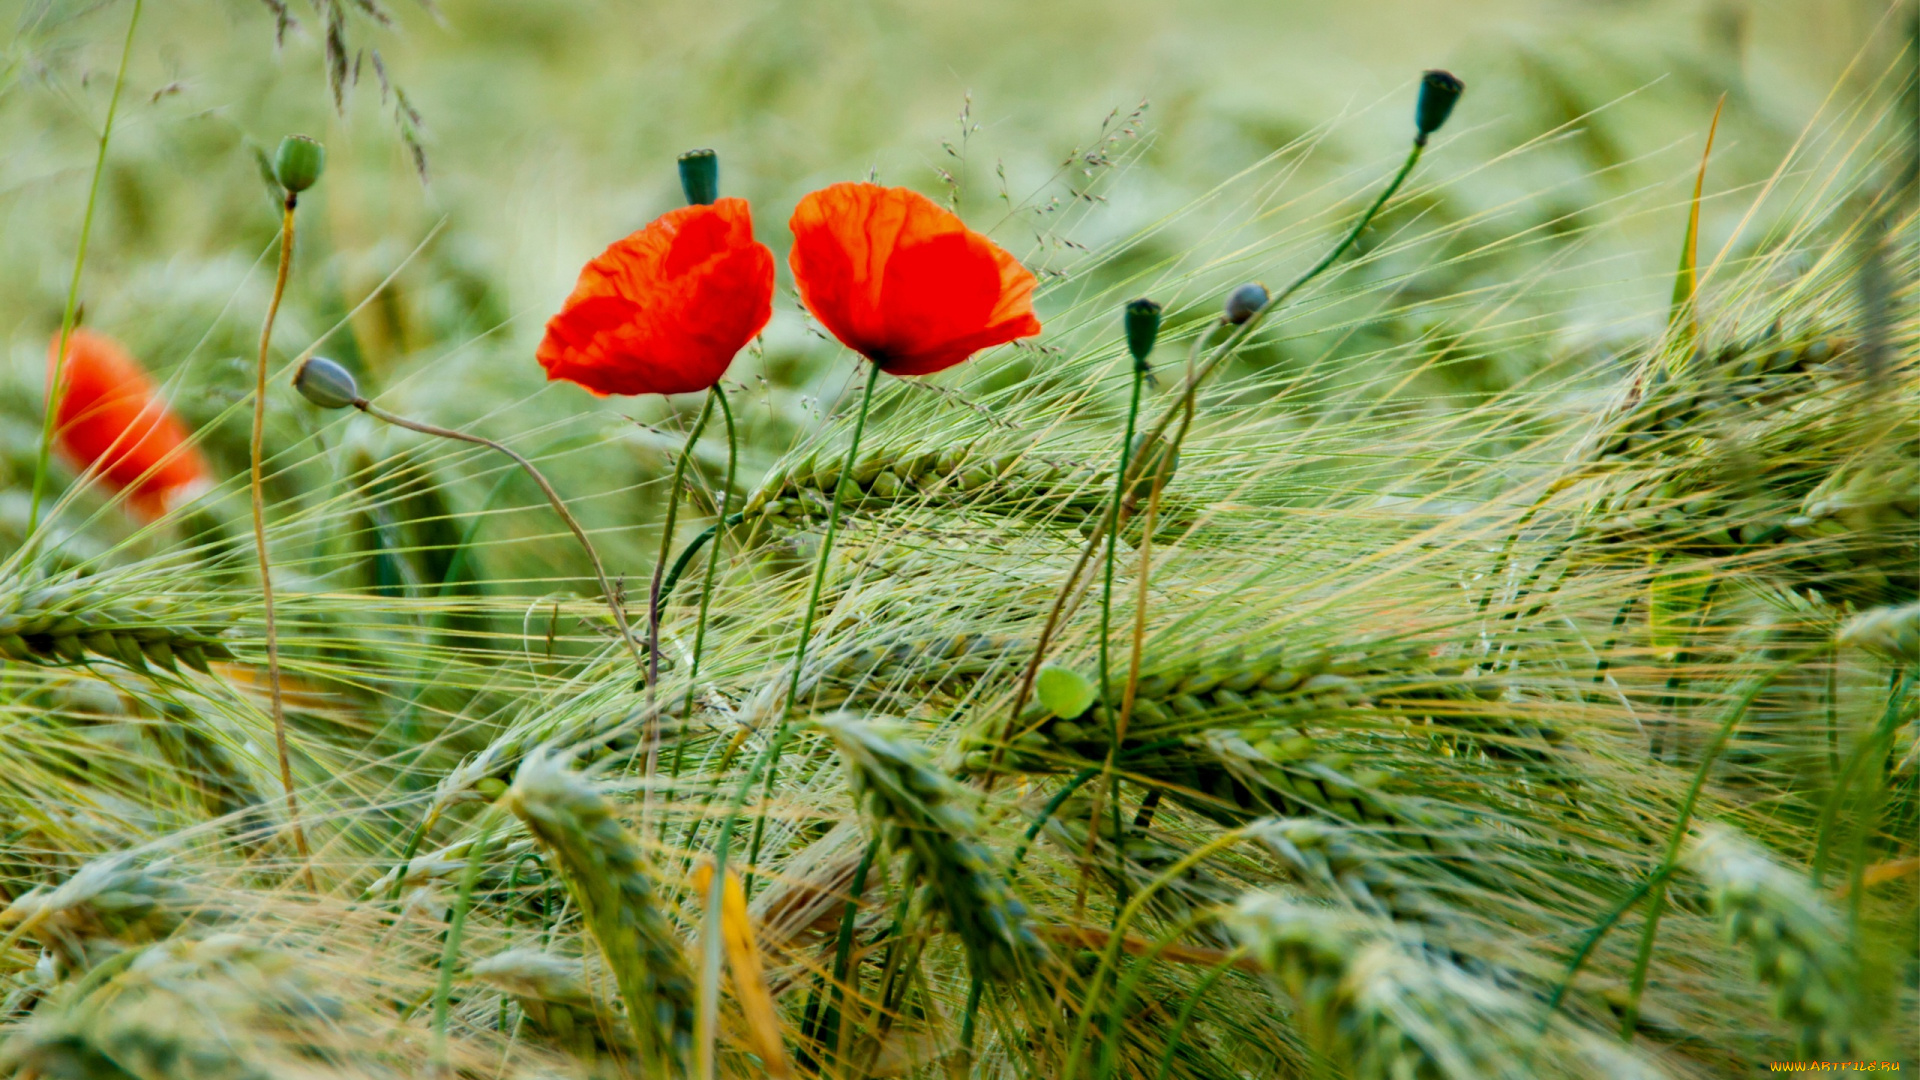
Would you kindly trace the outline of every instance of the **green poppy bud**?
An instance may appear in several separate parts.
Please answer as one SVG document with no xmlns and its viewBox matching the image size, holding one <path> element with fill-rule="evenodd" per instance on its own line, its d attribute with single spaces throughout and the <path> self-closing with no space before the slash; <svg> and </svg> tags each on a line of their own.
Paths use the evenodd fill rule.
<svg viewBox="0 0 1920 1080">
<path fill-rule="evenodd" d="M 717 154 L 711 149 L 697 149 L 682 154 L 678 160 L 679 173 L 684 193 L 689 205 L 710 205 L 719 198 L 719 186 Z"/>
<path fill-rule="evenodd" d="M 1424 73 L 1416 109 L 1417 142 L 1424 145 L 1427 137 L 1444 125 L 1464 89 L 1464 82 L 1445 70 L 1433 69 Z"/>
<path fill-rule="evenodd" d="M 1125 308 L 1124 323 L 1129 350 L 1137 365 L 1144 368 L 1147 357 L 1154 348 L 1161 323 L 1162 305 L 1145 297 L 1128 302 Z"/>
<path fill-rule="evenodd" d="M 1265 286 L 1258 282 L 1250 282 L 1240 286 L 1230 293 L 1225 306 L 1225 319 L 1229 324 L 1237 325 L 1243 324 L 1268 303 L 1269 293 Z"/>
<path fill-rule="evenodd" d="M 312 403 L 323 408 L 334 409 L 355 406 L 363 400 L 359 394 L 354 377 L 341 365 L 327 358 L 315 356 L 305 361 L 296 373 L 293 382 L 296 389 Z"/>
<path fill-rule="evenodd" d="M 324 168 L 325 152 L 321 144 L 309 137 L 296 135 L 284 138 L 279 145 L 274 161 L 274 177 L 290 193 L 296 194 L 309 188 L 318 180 Z"/>
</svg>

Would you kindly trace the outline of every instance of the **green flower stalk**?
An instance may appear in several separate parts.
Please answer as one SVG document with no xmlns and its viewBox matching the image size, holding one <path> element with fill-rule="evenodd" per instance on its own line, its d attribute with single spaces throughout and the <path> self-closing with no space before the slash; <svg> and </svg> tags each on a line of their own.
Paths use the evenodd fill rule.
<svg viewBox="0 0 1920 1080">
<path fill-rule="evenodd" d="M 330 359 L 315 356 L 305 360 L 294 376 L 293 386 L 314 405 L 329 409 L 351 407 L 384 422 L 423 434 L 485 446 L 512 459 L 540 488 L 555 512 L 569 528 L 589 560 L 621 638 L 637 668 L 646 669 L 619 598 L 589 537 L 553 486 L 530 460 L 503 444 L 487 438 L 401 417 L 375 406 L 358 392 L 356 381 L 346 369 Z"/>
<path fill-rule="evenodd" d="M 1416 136 L 1399 170 L 1346 234 L 1326 255 L 1253 311 L 1208 353 L 1204 361 L 1192 366 L 1183 391 L 1143 438 L 1149 445 L 1160 439 L 1179 417 L 1185 417 L 1170 447 L 1176 455 L 1191 419 L 1191 409 L 1201 386 L 1226 359 L 1236 354 L 1267 317 L 1332 266 L 1350 248 L 1406 180 L 1419 161 L 1429 136 L 1444 123 L 1465 86 L 1460 80 L 1444 72 L 1429 72 L 1423 79 L 1421 97 L 1416 109 Z M 1097 528 L 1057 594 L 1009 713 L 1009 728 L 1031 697 L 1034 681 L 1081 576 L 1104 537 L 1104 528 Z M 1138 460 L 1123 475 L 1123 483 L 1135 482 L 1144 471 Z M 1204 345 L 1204 337 L 1196 342 L 1196 351 Z"/>
<path fill-rule="evenodd" d="M 725 822 L 715 856 L 717 874 L 724 874 L 732 825 L 748 793 L 764 768 L 763 800 L 771 795 L 777 773 L 778 761 L 790 736 L 792 715 L 797 704 L 810 637 L 828 569 L 833 544 L 849 487 L 856 487 L 851 476 L 881 370 L 876 366 L 867 372 L 851 438 L 834 492 L 809 594 L 791 662 L 790 680 L 779 725 L 766 750 L 758 757 L 737 790 Z M 756 818 L 749 849 L 748 867 L 756 866 L 764 834 L 766 816 Z M 749 872 L 743 881 L 750 889 L 752 878 Z"/>
<path fill-rule="evenodd" d="M 1130 397 L 1115 484 L 1106 521 L 1107 542 L 1104 560 L 1100 615 L 1099 650 L 1100 701 L 1109 733 L 1109 752 L 1105 766 L 1114 833 L 1120 836 L 1119 777 L 1112 771 L 1113 755 L 1125 737 L 1118 705 L 1111 693 L 1111 625 L 1113 582 L 1121 506 L 1128 490 L 1129 468 L 1135 449 L 1135 433 L 1144 382 L 1150 374 L 1148 359 L 1157 341 L 1162 319 L 1162 305 L 1150 299 L 1139 298 L 1126 304 L 1124 319 L 1127 344 L 1132 363 Z M 1115 873 L 1122 904 L 1125 900 L 1126 884 L 1124 873 Z"/>
<path fill-rule="evenodd" d="M 275 157 L 274 174 L 284 191 L 279 261 L 274 288 L 260 337 L 249 448 L 249 484 L 251 515 L 258 559 L 264 621 L 271 712 L 279 767 L 292 834 L 303 864 L 303 874 L 310 889 L 314 886 L 310 851 L 301 824 L 287 737 L 270 557 L 265 530 L 264 435 L 269 351 L 274 323 L 289 279 L 295 240 L 295 213 L 300 192 L 316 183 L 324 166 L 324 151 L 318 143 L 301 135 L 284 138 Z"/>
</svg>

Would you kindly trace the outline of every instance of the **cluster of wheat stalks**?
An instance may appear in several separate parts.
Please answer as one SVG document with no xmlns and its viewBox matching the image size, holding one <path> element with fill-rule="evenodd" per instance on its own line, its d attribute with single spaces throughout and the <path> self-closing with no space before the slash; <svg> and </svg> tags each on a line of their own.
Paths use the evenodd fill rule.
<svg viewBox="0 0 1920 1080">
<path fill-rule="evenodd" d="M 1444 411 L 1394 395 L 1435 353 L 1232 369 L 1204 388 L 1161 481 L 1124 492 L 1110 603 L 1072 569 L 1113 508 L 1125 363 L 1115 321 L 1122 292 L 1179 293 L 1150 407 L 1176 411 L 1180 349 L 1217 332 L 1210 277 L 1171 269 L 1077 301 L 1050 321 L 1065 351 L 1022 379 L 994 381 L 989 357 L 945 397 L 894 384 L 877 397 L 866 453 L 841 477 L 842 422 L 785 456 L 706 535 L 720 562 L 695 679 L 695 575 L 666 597 L 658 685 L 647 689 L 592 588 L 423 589 L 408 573 L 449 584 L 474 541 L 435 492 L 430 452 L 407 445 L 378 465 L 360 428 L 287 469 L 333 465 L 338 487 L 274 521 L 285 705 L 306 846 L 294 844 L 274 759 L 257 597 L 227 540 L 192 540 L 116 563 L 24 551 L 0 566 L 0 975 L 7 1070 L 31 1077 L 577 1076 L 1540 1077 L 1737 1076 L 1771 1060 L 1916 1060 L 1916 665 L 1920 665 L 1920 424 L 1920 226 L 1895 143 L 1835 160 L 1790 162 L 1822 205 L 1676 304 L 1673 322 L 1603 376 L 1607 407 L 1590 409 L 1595 379 L 1568 371 Z M 833 492 L 846 512 L 795 700 L 784 667 Z M 1091 695 L 1024 692 L 1040 643 Z M 755 764 L 791 715 L 796 727 L 769 787 Z M 1367 260 L 1421 249 L 1417 230 L 1380 241 Z M 1494 337 L 1504 296 L 1476 300 Z M 1859 290 L 1865 261 L 1892 286 Z M 1520 326 L 1505 347 L 1543 347 Z"/>
</svg>

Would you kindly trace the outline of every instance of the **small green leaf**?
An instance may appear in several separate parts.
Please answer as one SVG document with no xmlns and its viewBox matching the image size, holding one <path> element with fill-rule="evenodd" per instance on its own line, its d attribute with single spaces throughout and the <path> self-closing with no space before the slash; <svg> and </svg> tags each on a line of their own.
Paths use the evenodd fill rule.
<svg viewBox="0 0 1920 1080">
<path fill-rule="evenodd" d="M 1096 688 L 1087 678 L 1072 669 L 1050 664 L 1042 667 L 1038 674 L 1037 691 L 1040 702 L 1057 717 L 1068 719 L 1083 715 L 1092 705 L 1096 696 Z"/>
</svg>

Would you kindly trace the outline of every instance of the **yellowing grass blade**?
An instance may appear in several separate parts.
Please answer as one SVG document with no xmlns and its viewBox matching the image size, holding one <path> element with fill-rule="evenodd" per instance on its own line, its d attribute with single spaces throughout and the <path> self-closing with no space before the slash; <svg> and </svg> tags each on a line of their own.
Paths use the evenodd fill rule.
<svg viewBox="0 0 1920 1080">
<path fill-rule="evenodd" d="M 768 1077 L 784 1080 L 792 1075 L 781 1036 L 779 1019 L 772 995 L 767 986 L 744 889 L 737 875 L 729 871 L 723 884 L 722 894 L 721 931 L 734 990 L 745 1020 L 748 1037 Z M 702 863 L 693 870 L 692 881 L 696 894 L 708 895 L 712 879 L 711 863 Z"/>
<path fill-rule="evenodd" d="M 1689 352 L 1698 335 L 1697 319 L 1693 307 L 1698 286 L 1697 253 L 1700 209 L 1707 166 L 1725 99 L 1724 93 L 1716 105 L 1696 179 L 1670 306 L 1669 330 L 1678 335 L 1678 343 L 1684 346 L 1682 354 Z"/>
</svg>

